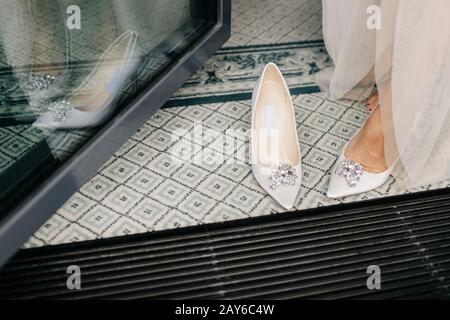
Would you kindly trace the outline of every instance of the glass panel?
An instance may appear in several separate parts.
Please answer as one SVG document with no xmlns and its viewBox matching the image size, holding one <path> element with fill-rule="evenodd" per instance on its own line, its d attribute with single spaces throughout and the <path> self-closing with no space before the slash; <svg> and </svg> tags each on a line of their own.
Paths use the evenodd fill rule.
<svg viewBox="0 0 450 320">
<path fill-rule="evenodd" d="M 58 0 L 0 0 L 0 209 L 4 209 L 22 197 L 22 193 L 35 187 L 46 176 L 53 172 L 130 101 L 134 98 L 171 64 L 175 61 L 201 36 L 215 25 L 217 8 L 214 1 L 196 0 Z"/>
</svg>

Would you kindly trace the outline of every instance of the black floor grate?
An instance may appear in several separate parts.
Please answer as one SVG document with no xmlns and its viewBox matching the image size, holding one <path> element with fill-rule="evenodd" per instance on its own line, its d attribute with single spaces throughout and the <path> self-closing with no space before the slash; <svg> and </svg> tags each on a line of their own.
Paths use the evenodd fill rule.
<svg viewBox="0 0 450 320">
<path fill-rule="evenodd" d="M 450 193 L 445 190 L 431 192 L 306 211 L 175 230 L 20 251 L 0 274 L 0 298 L 52 298 L 67 299 L 106 298 L 224 298 L 228 299 L 255 298 L 366 298 L 370 299 L 389 298 L 450 298 Z M 81 268 L 82 289 L 73 291 L 66 289 L 67 267 L 75 264 Z M 367 266 L 376 264 L 381 268 L 381 290 L 367 290 Z"/>
</svg>

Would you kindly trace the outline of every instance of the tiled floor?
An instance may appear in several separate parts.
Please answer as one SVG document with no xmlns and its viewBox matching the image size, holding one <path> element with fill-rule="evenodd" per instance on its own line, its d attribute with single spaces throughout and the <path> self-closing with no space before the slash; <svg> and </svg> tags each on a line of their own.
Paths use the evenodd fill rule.
<svg viewBox="0 0 450 320">
<path fill-rule="evenodd" d="M 184 122 L 194 121 L 198 115 L 194 111 L 206 112 L 209 121 L 233 119 L 236 105 L 232 103 L 221 107 L 221 112 L 215 113 L 220 106 L 215 104 L 192 106 L 159 113 L 137 132 L 98 173 L 55 214 L 30 240 L 25 246 L 38 246 L 76 241 L 185 226 L 194 224 L 248 217 L 250 211 L 258 203 L 261 210 L 255 210 L 256 216 L 259 212 L 270 213 L 274 205 L 260 190 L 256 191 L 236 189 L 236 182 L 244 179 L 253 187 L 246 165 L 227 168 L 217 176 L 208 174 L 208 168 L 196 168 L 192 166 L 183 166 L 177 170 L 179 177 L 185 177 L 180 181 L 169 179 L 167 175 L 155 175 L 158 165 L 165 166 L 164 153 L 158 154 L 158 146 L 154 145 L 157 136 L 170 129 L 170 124 L 176 122 L 174 118 L 158 130 L 155 124 L 166 116 L 181 113 Z M 232 35 L 225 47 L 259 44 L 266 44 L 321 39 L 320 0 L 233 0 Z M 228 188 L 229 200 L 224 201 L 222 192 L 212 195 L 207 184 L 219 184 L 224 188 Z M 150 145 L 137 143 L 147 132 Z M 248 116 L 248 105 L 244 102 L 238 110 Z M 196 207 L 192 205 L 204 202 L 204 206 L 196 215 Z M 142 164 L 142 156 L 148 160 L 144 166 L 136 167 L 136 163 Z M 203 192 L 194 192 L 189 188 L 201 188 Z M 164 200 L 164 194 L 178 197 Z M 197 179 L 198 173 L 200 180 L 191 182 L 188 178 Z M 160 186 L 151 192 L 153 186 Z M 247 192 L 246 200 L 241 198 Z M 296 82 L 301 79 L 292 77 Z M 169 204 L 177 202 L 175 207 Z M 202 189 L 199 184 L 205 185 Z"/>
<path fill-rule="evenodd" d="M 346 101 L 330 101 L 325 93 L 318 93 L 313 74 L 329 64 L 326 52 L 321 41 L 310 41 L 321 39 L 321 0 L 234 0 L 232 37 L 216 55 L 174 95 L 178 106 L 160 110 L 122 146 L 88 183 L 83 186 L 27 243 L 27 247 L 71 242 L 159 230 L 268 214 L 283 211 L 255 182 L 248 163 L 239 162 L 241 154 L 247 154 L 248 146 L 243 139 L 236 139 L 237 152 L 227 153 L 215 135 L 203 135 L 202 145 L 194 143 L 192 149 L 207 160 L 200 163 L 179 161 L 172 156 L 186 145 L 186 137 L 197 137 L 194 125 L 200 123 L 207 129 L 212 129 L 229 137 L 228 129 L 248 129 L 250 124 L 250 93 L 255 80 L 266 62 L 275 61 L 281 68 L 293 93 L 299 139 L 302 151 L 303 173 L 302 189 L 297 199 L 296 208 L 302 209 L 339 203 L 325 196 L 330 170 L 343 146 L 363 122 L 367 114 L 363 104 Z M 368 193 L 342 200 L 348 202 L 385 196 L 400 193 L 392 177 L 383 187 Z M 176 129 L 186 129 L 186 135 L 181 139 L 172 139 Z M 238 160 L 233 165 L 214 161 L 218 155 L 226 159 Z M 425 186 L 419 190 L 448 186 L 447 181 L 435 186 Z"/>
<path fill-rule="evenodd" d="M 233 46 L 255 44 L 265 44 L 322 39 L 321 22 L 321 9 L 320 0 L 233 0 L 232 35 L 226 46 Z"/>
</svg>

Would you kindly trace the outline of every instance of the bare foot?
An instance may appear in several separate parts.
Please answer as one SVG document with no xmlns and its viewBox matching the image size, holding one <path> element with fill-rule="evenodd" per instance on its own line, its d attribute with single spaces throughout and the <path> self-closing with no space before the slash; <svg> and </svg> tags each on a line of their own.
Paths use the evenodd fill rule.
<svg viewBox="0 0 450 320">
<path fill-rule="evenodd" d="M 367 104 L 369 112 L 372 112 L 377 106 L 379 102 L 379 95 L 378 91 L 375 91 L 368 99 L 368 104 Z"/>
<path fill-rule="evenodd" d="M 376 173 L 380 173 L 387 170 L 387 166 L 384 154 L 384 139 L 380 108 L 376 108 L 366 122 L 364 126 L 350 144 L 345 151 L 345 156 L 350 159 L 358 162 L 362 164 L 367 172 Z"/>
</svg>

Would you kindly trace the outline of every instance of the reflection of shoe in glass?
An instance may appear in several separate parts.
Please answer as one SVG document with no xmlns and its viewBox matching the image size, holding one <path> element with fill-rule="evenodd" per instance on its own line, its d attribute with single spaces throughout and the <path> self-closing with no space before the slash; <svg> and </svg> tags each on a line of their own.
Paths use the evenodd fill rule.
<svg viewBox="0 0 450 320">
<path fill-rule="evenodd" d="M 67 71 L 57 76 L 52 75 L 47 73 L 39 73 L 33 72 L 30 74 L 22 74 L 18 76 L 23 84 L 21 85 L 26 92 L 29 97 L 29 101 L 31 106 L 35 108 L 39 111 L 40 107 L 49 100 L 61 94 L 66 78 Z"/>
<path fill-rule="evenodd" d="M 75 89 L 69 96 L 64 99 L 50 103 L 46 111 L 33 125 L 41 128 L 60 129 L 70 129 L 92 127 L 102 124 L 114 110 L 121 89 L 127 84 L 127 80 L 135 73 L 139 63 L 137 33 L 132 31 L 127 31 L 115 40 L 102 55 L 99 61 L 89 75 L 78 88 Z"/>
<path fill-rule="evenodd" d="M 53 85 L 57 78 L 57 77 L 51 75 L 47 73 L 34 73 L 34 72 L 30 74 L 22 74 L 18 75 L 20 79 L 23 83 L 23 86 L 26 91 L 43 91 L 47 90 Z"/>
<path fill-rule="evenodd" d="M 252 159 L 252 171 L 257 181 L 267 193 L 286 209 L 292 209 L 301 186 L 301 157 L 293 105 L 288 88 L 281 73 L 275 64 L 269 62 L 264 70 L 253 93 L 252 104 L 252 128 L 251 137 Z"/>
<path fill-rule="evenodd" d="M 332 170 L 327 195 L 330 198 L 336 199 L 367 192 L 382 186 L 388 179 L 393 169 L 393 165 L 383 172 L 377 173 L 368 172 L 361 163 L 348 159 L 345 155 L 345 151 L 350 143 L 350 142 L 345 145 L 336 165 Z M 351 140 L 358 135 L 360 131 L 358 131 Z"/>
</svg>

